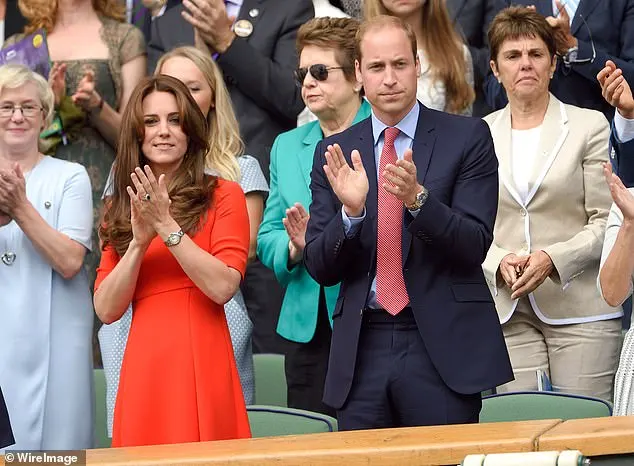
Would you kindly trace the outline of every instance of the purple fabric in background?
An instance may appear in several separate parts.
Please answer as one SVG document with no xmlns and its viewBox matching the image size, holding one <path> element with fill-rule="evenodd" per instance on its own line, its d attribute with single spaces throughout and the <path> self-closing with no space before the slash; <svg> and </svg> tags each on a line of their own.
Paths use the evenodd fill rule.
<svg viewBox="0 0 634 466">
<path fill-rule="evenodd" d="M 39 29 L 21 40 L 0 50 L 0 65 L 9 64 L 20 64 L 28 67 L 42 76 L 47 80 L 51 68 L 50 59 L 44 29 Z"/>
</svg>

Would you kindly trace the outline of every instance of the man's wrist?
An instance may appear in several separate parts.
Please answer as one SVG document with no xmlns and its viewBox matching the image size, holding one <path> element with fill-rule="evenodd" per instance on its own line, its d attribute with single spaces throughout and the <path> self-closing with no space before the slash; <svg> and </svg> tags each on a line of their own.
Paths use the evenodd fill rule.
<svg viewBox="0 0 634 466">
<path fill-rule="evenodd" d="M 618 113 L 624 118 L 630 120 L 634 120 L 634 108 L 630 109 L 617 108 Z"/>
<path fill-rule="evenodd" d="M 360 207 L 353 207 L 345 206 L 344 204 L 344 211 L 345 213 L 348 217 L 357 218 L 362 216 L 364 209 L 364 204 Z"/>
<path fill-rule="evenodd" d="M 428 193 L 426 189 L 422 185 L 418 184 L 413 196 L 407 200 L 404 204 L 407 209 L 411 211 L 416 211 L 420 209 L 423 205 L 427 199 Z"/>
<path fill-rule="evenodd" d="M 233 42 L 236 36 L 234 32 L 232 30 L 229 35 L 227 37 L 214 47 L 217 53 L 222 54 L 226 52 L 229 49 Z"/>
</svg>

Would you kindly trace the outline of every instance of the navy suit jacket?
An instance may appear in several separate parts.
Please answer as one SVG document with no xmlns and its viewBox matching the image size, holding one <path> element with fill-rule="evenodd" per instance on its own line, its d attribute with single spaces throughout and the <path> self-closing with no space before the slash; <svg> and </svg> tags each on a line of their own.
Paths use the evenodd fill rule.
<svg viewBox="0 0 634 466">
<path fill-rule="evenodd" d="M 613 124 L 610 140 L 611 149 L 610 153 L 610 157 L 614 172 L 619 176 L 625 186 L 629 188 L 634 187 L 634 139 L 623 144 L 616 136 Z"/>
<path fill-rule="evenodd" d="M 456 116 L 431 110 L 420 104 L 420 113 L 413 145 L 414 162 L 417 167 L 418 181 L 429 190 L 429 197 L 415 219 L 403 208 L 404 224 L 402 245 L 404 278 L 417 324 L 431 359 L 447 386 L 459 393 L 472 394 L 512 380 L 513 376 L 505 343 L 493 301 L 485 281 L 481 265 L 492 242 L 498 199 L 497 161 L 491 136 L 486 123 L 479 119 Z M 333 317 L 333 331 L 328 372 L 325 385 L 324 402 L 338 409 L 345 403 L 353 381 L 362 314 L 376 267 L 377 209 L 377 180 L 371 119 L 368 118 L 339 134 L 323 140 L 316 147 L 311 178 L 312 201 L 304 254 L 306 269 L 323 287 L 342 282 Z M 352 149 L 360 150 L 369 181 L 365 218 L 358 234 L 350 239 L 345 236 L 340 203 L 331 188 L 323 170 L 327 144 L 339 143 L 349 161 Z"/>
<path fill-rule="evenodd" d="M 571 68 L 565 67 L 560 59 L 549 90 L 560 100 L 565 103 L 602 111 L 611 122 L 615 110 L 603 98 L 596 77 L 608 59 L 613 60 L 617 66 L 623 70 L 623 75 L 630 83 L 634 83 L 634 0 L 581 0 L 571 26 L 571 32 L 579 43 L 579 59 L 593 57 L 589 29 L 596 48 L 596 58 L 592 64 L 573 64 Z M 507 101 L 505 92 L 494 76 L 490 74 L 485 85 L 485 92 L 487 103 L 496 110 L 504 107 Z M 501 8 L 512 5 L 535 5 L 539 13 L 545 16 L 553 16 L 552 0 L 499 0 Z M 588 26 L 583 24 L 582 16 Z"/>
<path fill-rule="evenodd" d="M 300 89 L 296 86 L 293 73 L 298 61 L 295 46 L 297 31 L 301 25 L 314 17 L 313 3 L 308 0 L 243 0 L 237 20 L 249 20 L 253 27 L 252 34 L 245 38 L 237 37 L 227 51 L 218 57 L 217 62 L 222 71 L 240 127 L 240 134 L 246 145 L 245 152 L 257 158 L 265 175 L 269 180 L 270 151 L 275 138 L 280 134 L 296 127 L 297 117 L 304 107 Z M 177 6 L 169 8 L 164 15 L 154 20 L 151 26 L 151 39 L 148 45 L 148 65 L 151 74 L 161 54 L 181 45 L 194 45 L 194 28 L 181 16 L 184 8 L 179 1 Z"/>
</svg>

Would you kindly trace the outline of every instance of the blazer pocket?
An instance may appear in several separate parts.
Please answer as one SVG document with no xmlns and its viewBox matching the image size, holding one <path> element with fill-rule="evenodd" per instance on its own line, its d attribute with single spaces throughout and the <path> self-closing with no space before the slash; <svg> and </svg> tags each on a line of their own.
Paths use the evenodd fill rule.
<svg viewBox="0 0 634 466">
<path fill-rule="evenodd" d="M 454 299 L 458 302 L 493 302 L 493 299 L 488 288 L 485 284 L 467 283 L 463 283 L 461 284 L 452 284 L 451 288 L 454 295 Z"/>
</svg>

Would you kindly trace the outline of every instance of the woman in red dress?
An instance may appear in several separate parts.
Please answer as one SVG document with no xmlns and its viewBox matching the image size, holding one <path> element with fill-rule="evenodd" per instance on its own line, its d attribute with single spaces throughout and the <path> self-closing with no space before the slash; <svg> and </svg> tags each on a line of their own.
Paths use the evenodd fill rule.
<svg viewBox="0 0 634 466">
<path fill-rule="evenodd" d="M 100 230 L 103 250 L 95 288 L 94 303 L 97 314 L 105 324 L 121 318 L 131 301 L 134 310 L 129 338 L 125 352 L 114 416 L 113 446 L 153 445 L 250 437 L 248 420 L 223 306 L 236 292 L 245 270 L 249 243 L 249 224 L 244 194 L 238 184 L 204 174 L 207 139 L 206 120 L 185 86 L 179 81 L 166 75 L 146 79 L 135 89 L 123 116 L 114 175 L 114 189 Z"/>
</svg>

